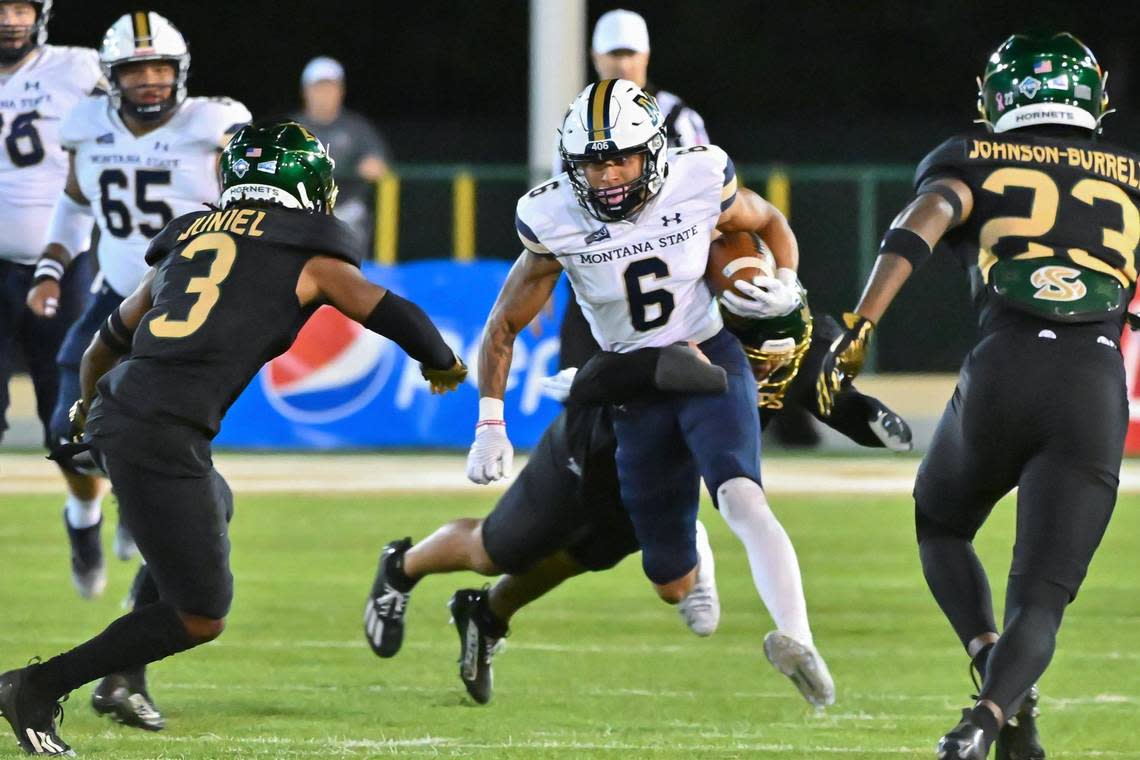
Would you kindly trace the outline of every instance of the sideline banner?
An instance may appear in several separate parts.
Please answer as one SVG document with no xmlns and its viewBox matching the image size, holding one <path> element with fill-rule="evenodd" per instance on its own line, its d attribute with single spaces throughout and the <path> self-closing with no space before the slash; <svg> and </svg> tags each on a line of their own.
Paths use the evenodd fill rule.
<svg viewBox="0 0 1140 760">
<path fill-rule="evenodd" d="M 484 322 L 510 268 L 512 262 L 480 261 L 468 263 L 434 260 L 385 267 L 366 263 L 363 271 L 369 279 L 419 304 L 439 327 L 446 341 L 464 358 L 471 371 L 467 382 L 452 394 L 432 396 L 415 363 L 399 347 L 325 306 L 313 315 L 289 351 L 266 365 L 228 412 L 215 444 L 230 447 L 325 449 L 344 447 L 432 447 L 467 448 L 473 439 L 478 406 L 477 357 Z M 556 288 L 553 309 L 537 318 L 517 339 L 504 407 L 510 437 L 515 447 L 532 447 L 561 406 L 543 394 L 540 380 L 557 372 L 559 322 L 570 290 L 562 284 Z"/>
</svg>

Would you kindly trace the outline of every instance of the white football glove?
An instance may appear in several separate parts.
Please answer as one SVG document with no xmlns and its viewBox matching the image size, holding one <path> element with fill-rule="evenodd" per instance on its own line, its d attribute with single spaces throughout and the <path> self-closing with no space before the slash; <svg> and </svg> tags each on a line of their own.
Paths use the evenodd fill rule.
<svg viewBox="0 0 1140 760">
<path fill-rule="evenodd" d="M 472 482 L 484 485 L 511 475 L 513 462 L 513 448 L 507 436 L 505 423 L 501 421 L 483 421 L 476 426 L 476 436 L 467 457 L 466 475 Z"/>
<path fill-rule="evenodd" d="M 563 403 L 569 398 L 571 386 L 578 370 L 577 366 L 562 370 L 554 376 L 546 377 L 541 381 L 542 387 L 546 395 L 562 403 Z"/>
<path fill-rule="evenodd" d="M 796 285 L 796 274 L 792 269 L 782 268 L 777 271 L 777 277 L 760 276 L 754 277 L 752 281 L 736 280 L 733 284 L 744 296 L 727 289 L 720 297 L 726 309 L 735 315 L 748 318 L 771 318 L 789 314 L 801 305 L 800 289 Z"/>
</svg>

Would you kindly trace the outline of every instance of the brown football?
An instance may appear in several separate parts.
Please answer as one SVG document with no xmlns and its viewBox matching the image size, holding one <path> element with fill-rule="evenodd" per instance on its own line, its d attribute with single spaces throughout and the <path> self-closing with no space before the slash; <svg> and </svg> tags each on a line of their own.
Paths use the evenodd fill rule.
<svg viewBox="0 0 1140 760">
<path fill-rule="evenodd" d="M 776 267 L 773 256 L 757 234 L 746 232 L 729 232 L 714 240 L 710 245 L 705 277 L 714 295 L 719 296 L 726 290 L 731 287 L 738 293 L 733 285 L 733 281 L 742 279 L 748 281 L 759 275 L 774 276 Z"/>
</svg>

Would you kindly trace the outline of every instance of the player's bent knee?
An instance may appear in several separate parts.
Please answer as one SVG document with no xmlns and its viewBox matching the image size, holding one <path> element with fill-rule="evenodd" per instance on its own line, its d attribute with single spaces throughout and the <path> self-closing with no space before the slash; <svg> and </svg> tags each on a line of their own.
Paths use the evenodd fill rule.
<svg viewBox="0 0 1140 760">
<path fill-rule="evenodd" d="M 730 524 L 736 521 L 759 517 L 773 517 L 768 501 L 762 487 L 753 479 L 742 477 L 736 477 L 722 483 L 716 489 L 718 507 L 724 517 Z"/>
<path fill-rule="evenodd" d="M 197 644 L 203 644 L 218 638 L 225 629 L 225 618 L 212 618 L 180 612 L 179 615 L 189 637 Z"/>
</svg>

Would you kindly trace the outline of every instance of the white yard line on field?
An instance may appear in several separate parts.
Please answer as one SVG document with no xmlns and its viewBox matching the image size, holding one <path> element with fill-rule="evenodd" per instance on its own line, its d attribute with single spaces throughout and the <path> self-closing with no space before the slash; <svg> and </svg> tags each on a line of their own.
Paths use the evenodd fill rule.
<svg viewBox="0 0 1140 760">
<path fill-rule="evenodd" d="M 298 493 L 440 492 L 490 493 L 505 488 L 507 482 L 480 487 L 465 480 L 464 457 L 460 454 L 391 455 L 379 454 L 304 454 L 257 455 L 222 452 L 216 458 L 216 465 L 237 493 L 293 492 Z M 849 458 L 823 457 L 773 458 L 764 465 L 765 487 L 772 493 L 909 495 L 919 460 L 887 456 Z M 59 493 L 61 488 L 57 468 L 38 454 L 0 454 L 0 494 Z M 1120 491 L 1140 494 L 1140 461 L 1128 460 L 1122 469 Z M 515 462 L 515 472 L 520 471 L 525 461 L 521 458 Z"/>
</svg>

